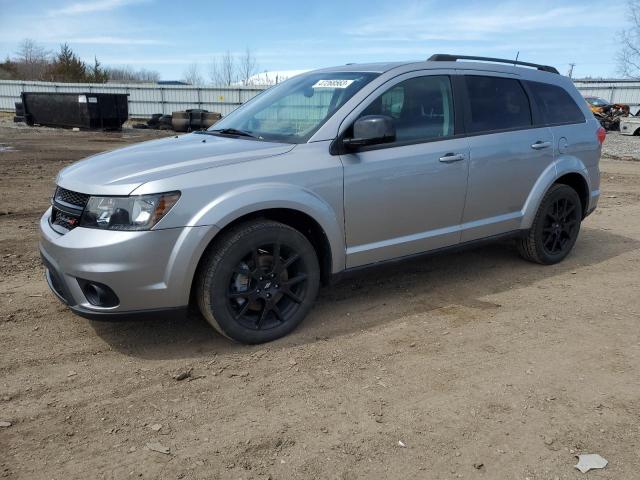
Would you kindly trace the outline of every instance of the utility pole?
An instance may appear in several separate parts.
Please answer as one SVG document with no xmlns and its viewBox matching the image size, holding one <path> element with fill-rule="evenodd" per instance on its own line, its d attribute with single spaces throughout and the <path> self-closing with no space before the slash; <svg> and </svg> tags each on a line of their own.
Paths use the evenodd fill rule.
<svg viewBox="0 0 640 480">
<path fill-rule="evenodd" d="M 569 66 L 569 70 L 567 76 L 570 78 L 572 78 L 574 68 L 576 64 L 574 63 L 570 63 Z"/>
</svg>

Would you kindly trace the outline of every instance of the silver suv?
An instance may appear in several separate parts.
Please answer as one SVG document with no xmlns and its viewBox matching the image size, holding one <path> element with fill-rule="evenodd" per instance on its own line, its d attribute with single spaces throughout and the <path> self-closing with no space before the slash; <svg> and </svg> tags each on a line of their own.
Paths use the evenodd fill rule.
<svg viewBox="0 0 640 480">
<path fill-rule="evenodd" d="M 570 80 L 548 66 L 490 58 L 435 55 L 425 62 L 348 65 L 303 74 L 265 91 L 206 131 L 152 141 L 93 156 L 61 170 L 51 206 L 41 219 L 41 252 L 51 290 L 76 313 L 92 318 L 175 315 L 196 302 L 205 318 L 223 335 L 242 343 L 261 343 L 289 334 L 310 311 L 320 284 L 342 272 L 377 263 L 505 236 L 515 237 L 522 257 L 545 265 L 559 262 L 573 249 L 583 219 L 595 209 L 599 196 L 599 160 L 605 133 Z"/>
</svg>

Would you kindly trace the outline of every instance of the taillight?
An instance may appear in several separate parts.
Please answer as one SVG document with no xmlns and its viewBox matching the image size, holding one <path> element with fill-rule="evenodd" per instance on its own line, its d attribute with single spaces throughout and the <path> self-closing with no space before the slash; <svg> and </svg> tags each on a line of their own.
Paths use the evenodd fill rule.
<svg viewBox="0 0 640 480">
<path fill-rule="evenodd" d="M 602 127 L 600 127 L 597 131 L 597 138 L 601 146 L 603 144 L 606 138 L 606 130 Z"/>
</svg>

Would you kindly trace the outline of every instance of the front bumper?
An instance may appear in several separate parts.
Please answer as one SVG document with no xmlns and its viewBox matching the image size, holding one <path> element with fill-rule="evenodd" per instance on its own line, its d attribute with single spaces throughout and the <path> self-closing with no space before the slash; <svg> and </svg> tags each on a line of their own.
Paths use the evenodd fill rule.
<svg viewBox="0 0 640 480">
<path fill-rule="evenodd" d="M 199 260 L 205 248 L 218 231 L 216 227 L 204 226 L 133 232 L 100 230 L 77 227 L 62 236 L 49 225 L 50 209 L 42 216 L 40 223 L 40 251 L 46 270 L 46 276 L 49 286 L 56 296 L 78 314 L 93 318 L 118 318 L 138 313 L 146 313 L 154 315 L 160 311 L 182 310 L 188 305 L 192 280 Z M 101 307 L 91 304 L 83 292 L 81 285 L 82 280 L 104 284 L 113 290 L 120 302 L 114 307 Z"/>
</svg>

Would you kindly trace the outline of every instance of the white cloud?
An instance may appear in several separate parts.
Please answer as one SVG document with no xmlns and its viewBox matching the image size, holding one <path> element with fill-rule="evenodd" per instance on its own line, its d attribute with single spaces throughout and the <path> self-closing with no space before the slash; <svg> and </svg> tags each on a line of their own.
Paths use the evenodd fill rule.
<svg viewBox="0 0 640 480">
<path fill-rule="evenodd" d="M 566 2 L 563 7 L 550 3 L 540 2 L 531 10 L 524 9 L 520 2 L 505 1 L 479 7 L 465 7 L 443 8 L 441 3 L 435 4 L 431 2 L 413 4 L 399 12 L 395 9 L 385 14 L 369 17 L 344 32 L 350 36 L 372 38 L 389 41 L 469 41 L 493 38 L 497 35 L 511 36 L 527 32 L 560 31 L 570 28 L 600 27 L 606 21 L 604 17 L 620 19 L 619 7 L 609 6 L 603 11 L 584 4 Z"/>
<path fill-rule="evenodd" d="M 95 0 L 93 1 L 89 1 L 74 3 L 67 6 L 49 11 L 49 14 L 54 16 L 61 15 L 75 15 L 95 12 L 104 11 L 108 11 L 127 5 L 140 2 L 146 0 Z"/>
</svg>

